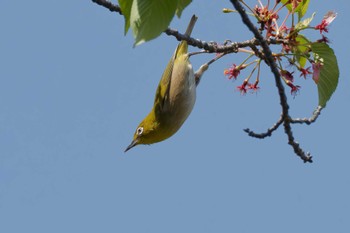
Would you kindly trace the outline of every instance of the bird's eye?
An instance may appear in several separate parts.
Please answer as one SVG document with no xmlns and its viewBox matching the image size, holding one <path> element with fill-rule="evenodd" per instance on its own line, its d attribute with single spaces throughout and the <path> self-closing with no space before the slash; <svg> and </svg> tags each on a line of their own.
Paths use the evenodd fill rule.
<svg viewBox="0 0 350 233">
<path fill-rule="evenodd" d="M 137 135 L 141 135 L 143 132 L 143 127 L 138 127 L 136 131 Z"/>
</svg>

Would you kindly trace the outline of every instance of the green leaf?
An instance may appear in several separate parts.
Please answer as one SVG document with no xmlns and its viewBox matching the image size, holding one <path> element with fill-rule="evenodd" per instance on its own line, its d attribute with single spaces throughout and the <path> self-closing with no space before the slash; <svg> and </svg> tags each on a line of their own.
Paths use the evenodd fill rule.
<svg viewBox="0 0 350 233">
<path fill-rule="evenodd" d="M 287 10 L 288 9 L 291 13 L 293 9 L 292 4 L 292 3 L 287 4 L 286 3 L 290 0 L 282 0 L 280 1 L 284 4 L 286 4 Z M 303 6 L 304 2 L 305 1 L 301 2 L 300 2 L 296 8 L 295 8 L 293 13 L 296 13 L 300 11 Z"/>
<path fill-rule="evenodd" d="M 308 9 L 308 7 L 310 0 L 302 0 L 294 10 L 293 13 L 298 13 L 298 20 L 300 21 L 306 13 Z M 285 3 L 287 8 L 291 13 L 293 9 L 292 5 L 293 7 L 292 3 L 287 4 L 289 0 L 281 0 L 281 1 L 284 5 Z"/>
<path fill-rule="evenodd" d="M 130 27 L 130 17 L 131 9 L 133 1 L 134 0 L 118 0 L 118 2 L 124 16 L 125 21 L 124 34 L 126 35 Z"/>
<path fill-rule="evenodd" d="M 308 50 L 309 50 L 309 46 L 310 42 L 307 38 L 302 35 L 299 34 L 296 38 L 296 40 L 298 44 L 296 47 L 296 52 L 295 50 L 296 56 L 297 61 L 302 69 L 303 68 L 304 68 L 306 64 L 307 60 L 307 59 L 305 56 Z"/>
<path fill-rule="evenodd" d="M 319 104 L 321 107 L 325 107 L 328 101 L 336 89 L 338 83 L 339 75 L 339 71 L 336 57 L 333 50 L 325 43 L 320 43 L 316 42 L 311 44 L 311 48 L 315 56 L 324 63 L 320 71 L 319 79 L 317 84 L 318 88 L 319 100 Z"/>
<path fill-rule="evenodd" d="M 291 4 L 287 4 L 286 3 L 289 1 L 287 0 L 281 0 L 281 2 L 282 4 L 286 4 L 287 10 L 288 9 L 290 12 L 292 9 L 292 8 Z"/>
<path fill-rule="evenodd" d="M 309 25 L 313 19 L 316 13 L 314 12 L 311 17 L 307 18 L 302 21 L 300 21 L 296 24 L 295 29 L 296 31 L 300 31 L 300 30 L 304 29 L 309 26 Z"/>
<path fill-rule="evenodd" d="M 155 38 L 161 34 L 168 26 L 173 18 L 178 5 L 178 2 L 175 0 L 134 0 L 132 4 L 130 18 L 130 25 L 133 31 L 135 39 L 134 47 L 135 46 Z"/>
<path fill-rule="evenodd" d="M 301 20 L 306 13 L 308 9 L 308 7 L 310 0 L 303 0 L 303 3 L 301 7 L 300 11 L 298 11 L 298 17 L 299 21 Z"/>
<path fill-rule="evenodd" d="M 191 0 L 178 0 L 178 2 L 176 12 L 177 17 L 180 18 L 183 10 L 193 1 Z"/>
</svg>

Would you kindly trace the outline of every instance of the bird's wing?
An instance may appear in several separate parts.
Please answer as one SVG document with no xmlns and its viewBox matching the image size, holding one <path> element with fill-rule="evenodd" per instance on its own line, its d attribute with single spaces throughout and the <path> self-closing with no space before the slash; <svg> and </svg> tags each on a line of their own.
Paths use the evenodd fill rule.
<svg viewBox="0 0 350 233">
<path fill-rule="evenodd" d="M 173 73 L 174 64 L 176 60 L 178 57 L 187 52 L 187 45 L 186 41 L 181 41 L 183 42 L 180 42 L 175 51 L 166 68 L 158 85 L 158 87 L 156 93 L 154 102 L 155 110 L 158 111 L 166 111 L 168 100 L 169 102 L 169 92 L 171 85 Z"/>
<path fill-rule="evenodd" d="M 161 112 L 166 111 L 167 105 L 169 101 L 169 92 L 171 84 L 171 80 L 173 75 L 173 69 L 175 61 L 179 56 L 180 58 L 183 54 L 187 54 L 188 49 L 188 45 L 186 41 L 181 41 L 177 47 L 164 72 L 157 88 L 154 103 L 154 109 L 157 117 Z M 185 34 L 186 35 L 190 36 L 196 22 L 197 18 L 195 15 L 193 15 L 188 26 L 186 31 Z"/>
<path fill-rule="evenodd" d="M 171 84 L 171 80 L 173 69 L 175 57 L 175 53 L 168 63 L 167 67 L 163 74 L 158 86 L 155 97 L 154 104 L 155 109 L 156 113 L 157 113 L 161 112 L 165 110 L 167 101 L 168 101 L 169 92 Z"/>
</svg>

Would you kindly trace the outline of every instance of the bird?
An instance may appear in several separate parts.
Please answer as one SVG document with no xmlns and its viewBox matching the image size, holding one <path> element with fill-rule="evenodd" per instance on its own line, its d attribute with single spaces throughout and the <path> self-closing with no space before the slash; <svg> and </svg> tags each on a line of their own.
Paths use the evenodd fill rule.
<svg viewBox="0 0 350 233">
<path fill-rule="evenodd" d="M 150 112 L 141 122 L 136 129 L 131 143 L 125 150 L 125 152 L 140 144 L 151 144 L 163 141 L 176 133 L 181 127 L 190 114 L 194 106 L 196 99 L 196 87 L 200 77 L 209 66 L 202 66 L 198 72 L 194 73 L 193 68 L 189 60 L 190 55 L 188 52 L 188 44 L 186 40 L 182 40 L 178 45 L 175 51 L 167 65 L 156 90 L 154 104 Z M 189 23 L 186 31 L 184 35 L 189 37 L 191 34 L 197 20 L 197 16 L 193 15 Z"/>
</svg>

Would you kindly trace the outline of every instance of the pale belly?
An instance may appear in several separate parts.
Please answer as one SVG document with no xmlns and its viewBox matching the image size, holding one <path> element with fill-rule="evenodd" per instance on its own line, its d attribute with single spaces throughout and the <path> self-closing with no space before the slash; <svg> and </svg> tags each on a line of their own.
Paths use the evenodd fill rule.
<svg viewBox="0 0 350 233">
<path fill-rule="evenodd" d="M 169 94 L 169 100 L 167 110 L 167 122 L 163 122 L 168 125 L 167 129 L 169 129 L 169 137 L 178 131 L 190 114 L 194 106 L 196 98 L 196 87 L 194 73 L 191 64 L 185 64 L 187 65 L 186 69 L 188 73 L 182 76 L 188 78 L 184 79 L 172 79 Z M 174 67 L 174 72 L 177 72 L 176 68 L 180 70 L 185 67 Z"/>
</svg>

